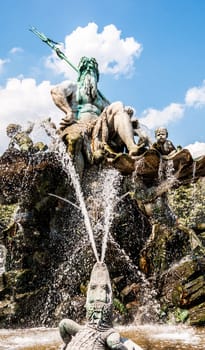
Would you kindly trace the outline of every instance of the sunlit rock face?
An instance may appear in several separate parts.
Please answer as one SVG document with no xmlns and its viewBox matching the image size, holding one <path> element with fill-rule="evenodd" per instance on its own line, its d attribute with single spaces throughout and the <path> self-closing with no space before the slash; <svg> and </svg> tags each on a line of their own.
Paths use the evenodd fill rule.
<svg viewBox="0 0 205 350">
<path fill-rule="evenodd" d="M 148 191 L 152 188 L 159 177 L 160 157 L 152 152 L 134 161 L 126 156 L 119 157 L 111 162 L 86 167 L 80 181 L 85 203 L 91 223 L 98 253 L 102 252 L 102 243 L 105 231 L 109 230 L 104 259 L 109 269 L 113 289 L 114 319 L 120 322 L 127 322 L 136 318 L 142 323 L 151 321 L 166 322 L 173 318 L 178 322 L 189 322 L 193 324 L 204 324 L 204 286 L 203 261 L 205 239 L 204 176 L 204 158 L 199 159 L 195 165 L 186 153 L 175 162 L 176 172 L 178 167 L 178 181 L 172 189 L 167 192 L 170 209 L 176 219 L 172 226 L 165 209 L 162 205 L 157 216 L 150 216 L 149 211 L 144 211 L 141 205 L 146 202 L 146 194 L 139 203 L 136 193 L 136 178 L 131 174 L 137 170 Z M 1 231 L 0 242 L 6 255 L 1 252 L 0 301 L 0 327 L 18 326 L 55 325 L 65 316 L 80 322 L 85 318 L 85 305 L 87 286 L 92 268 L 96 261 L 75 190 L 70 178 L 55 153 L 39 152 L 34 154 L 12 150 L 4 153 L 0 160 L 0 227 Z M 109 185 L 116 187 L 112 202 L 106 202 L 112 189 Z M 48 194 L 54 194 L 70 200 L 70 204 Z"/>
</svg>

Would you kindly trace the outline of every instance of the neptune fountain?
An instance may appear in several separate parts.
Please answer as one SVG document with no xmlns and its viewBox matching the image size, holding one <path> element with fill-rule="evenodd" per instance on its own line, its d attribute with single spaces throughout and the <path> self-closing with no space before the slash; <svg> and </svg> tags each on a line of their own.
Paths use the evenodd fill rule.
<svg viewBox="0 0 205 350">
<path fill-rule="evenodd" d="M 156 322 L 161 324 L 173 322 L 199 326 L 205 323 L 204 282 L 205 225 L 204 194 L 205 156 L 194 160 L 188 150 L 174 146 L 168 138 L 168 129 L 161 127 L 155 131 L 156 142 L 152 143 L 134 115 L 133 109 L 118 101 L 110 103 L 99 90 L 97 85 L 99 78 L 98 64 L 94 58 L 82 57 L 77 69 L 78 77 L 77 82 L 62 83 L 54 87 L 51 92 L 54 103 L 64 113 L 58 129 L 49 118 L 42 122 L 42 127 L 51 139 L 51 146 L 41 143 L 33 144 L 30 129 L 23 131 L 20 126 L 12 124 L 6 129 L 11 140 L 8 148 L 0 158 L 0 175 L 2 180 L 0 186 L 0 254 L 2 261 L 0 280 L 0 327 L 18 327 L 55 326 L 59 324 L 60 333 L 67 349 L 86 349 L 95 343 L 97 349 L 139 349 L 137 345 L 116 331 L 115 324 L 144 323 Z M 44 36 L 43 41 L 51 42 Z M 61 59 L 61 52 L 56 51 Z"/>
</svg>

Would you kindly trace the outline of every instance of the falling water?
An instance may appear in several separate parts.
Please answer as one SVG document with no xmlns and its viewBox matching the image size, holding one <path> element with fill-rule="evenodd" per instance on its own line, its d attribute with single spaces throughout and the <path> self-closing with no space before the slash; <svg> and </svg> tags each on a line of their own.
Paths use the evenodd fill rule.
<svg viewBox="0 0 205 350">
<path fill-rule="evenodd" d="M 193 181 L 195 181 L 196 171 L 196 161 L 193 161 L 193 176 L 192 174 Z"/>
<path fill-rule="evenodd" d="M 114 213 L 114 207 L 117 202 L 117 193 L 119 188 L 120 176 L 119 172 L 114 169 L 107 169 L 105 176 L 103 173 L 104 180 L 102 196 L 103 210 L 104 213 L 103 218 L 103 235 L 101 255 L 101 261 L 104 261 L 107 244 L 108 236 L 111 224 L 113 219 Z M 54 144 L 56 145 L 55 149 L 57 156 L 61 163 L 64 171 L 70 176 L 78 199 L 80 204 L 80 208 L 82 212 L 84 219 L 85 224 L 89 237 L 96 260 L 99 261 L 98 253 L 96 247 L 92 228 L 89 215 L 86 207 L 84 197 L 81 189 L 80 180 L 78 175 L 76 171 L 71 158 L 67 152 L 65 146 L 60 139 Z M 50 129 L 49 123 L 44 126 L 53 139 L 57 137 L 54 130 Z"/>
<path fill-rule="evenodd" d="M 5 268 L 6 256 L 6 249 L 4 245 L 0 244 L 0 274 L 4 272 L 5 272 Z"/>
<path fill-rule="evenodd" d="M 104 182 L 103 194 L 102 194 L 104 206 L 104 233 L 102 243 L 101 262 L 103 262 L 104 261 L 108 238 L 109 233 L 111 224 L 114 216 L 114 211 L 115 205 L 118 201 L 117 196 L 119 188 L 120 176 L 119 172 L 118 171 L 113 169 L 109 169 L 106 174 Z"/>
<path fill-rule="evenodd" d="M 192 193 L 193 203 L 193 208 L 195 208 L 196 200 L 196 181 L 195 183 L 196 177 L 196 161 L 193 161 L 193 166 L 192 179 L 193 189 Z"/>
<path fill-rule="evenodd" d="M 56 150 L 57 155 L 62 165 L 63 170 L 64 170 L 69 177 L 69 174 L 73 185 L 76 192 L 76 195 L 80 205 L 81 211 L 83 215 L 86 228 L 86 229 L 88 233 L 91 245 L 97 262 L 99 262 L 99 258 L 94 239 L 93 231 L 91 225 L 90 219 L 88 213 L 85 203 L 83 194 L 81 189 L 80 180 L 78 175 L 76 171 L 70 156 L 69 155 L 66 151 L 66 147 L 65 146 L 61 140 L 60 139 L 58 143 L 58 147 Z"/>
<path fill-rule="evenodd" d="M 89 236 L 90 242 L 96 259 L 99 263 L 99 258 L 94 239 L 93 232 L 91 225 L 90 220 L 87 209 L 85 203 L 83 194 L 81 188 L 79 176 L 75 169 L 74 165 L 70 156 L 66 151 L 66 147 L 62 140 L 58 136 L 55 129 L 52 127 L 52 123 L 48 120 L 44 122 L 43 121 L 42 126 L 48 135 L 52 138 L 53 142 L 52 143 L 52 147 L 58 159 L 62 165 L 63 169 L 69 178 L 70 177 L 73 185 L 76 192 L 76 196 L 79 202 L 81 211 L 83 215 L 85 224 Z"/>
<path fill-rule="evenodd" d="M 167 161 L 166 164 L 166 178 L 169 179 L 173 177 L 174 175 L 173 176 L 174 172 L 174 164 L 173 159 L 172 161 L 171 159 Z"/>
<path fill-rule="evenodd" d="M 125 262 L 138 278 L 141 280 L 142 284 L 143 293 L 141 293 L 141 306 L 138 310 L 138 314 L 137 319 L 145 317 L 149 318 L 151 312 L 154 317 L 158 314 L 159 306 L 156 300 L 156 294 L 151 285 L 126 253 L 115 240 L 110 233 L 110 229 L 115 213 L 116 204 L 120 201 L 120 197 L 118 195 L 118 191 L 120 187 L 121 175 L 116 169 L 107 169 L 101 172 L 100 177 L 98 180 L 98 185 L 93 187 L 91 191 L 90 208 L 87 202 L 87 208 L 86 206 L 83 194 L 81 189 L 80 180 L 70 157 L 66 151 L 65 146 L 59 139 L 56 143 L 56 134 L 55 136 L 55 150 L 57 157 L 61 163 L 64 171 L 71 179 L 73 185 L 76 192 L 76 196 L 79 201 L 79 206 L 83 215 L 86 228 L 89 238 L 96 259 L 99 263 L 98 253 L 96 248 L 92 226 L 94 227 L 96 238 L 102 233 L 102 241 L 100 261 L 104 262 L 107 246 L 108 238 L 109 238 L 113 246 Z M 63 277 L 59 278 L 61 267 L 59 269 L 59 274 L 56 270 L 56 282 L 59 286 Z M 72 258 L 77 255 L 73 253 L 67 262 L 68 269 L 69 271 L 69 266 L 72 266 Z M 98 221 L 95 226 L 91 225 L 94 221 Z M 65 275 L 65 269 L 63 274 Z"/>
<path fill-rule="evenodd" d="M 125 251 L 125 250 L 120 247 L 119 242 L 118 244 L 110 233 L 109 238 L 116 251 L 124 262 L 129 268 L 135 281 L 140 280 L 141 282 L 141 292 L 139 292 L 140 296 L 140 304 L 135 314 L 134 324 L 138 325 L 144 323 L 144 322 L 148 323 L 152 323 L 153 319 L 155 321 L 158 319 L 160 311 L 160 304 L 157 302 L 156 297 L 157 293 L 145 276 L 139 269 L 137 265 L 135 265 L 129 255 Z"/>
<path fill-rule="evenodd" d="M 163 181 L 163 180 L 172 178 L 173 176 L 174 171 L 174 167 L 173 160 L 165 160 L 161 157 L 160 156 L 160 160 L 158 172 L 158 177 L 159 181 Z"/>
</svg>

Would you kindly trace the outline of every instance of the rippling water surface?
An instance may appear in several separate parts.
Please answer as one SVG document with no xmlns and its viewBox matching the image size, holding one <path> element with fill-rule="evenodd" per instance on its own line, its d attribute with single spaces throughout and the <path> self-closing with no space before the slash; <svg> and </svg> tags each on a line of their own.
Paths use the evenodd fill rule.
<svg viewBox="0 0 205 350">
<path fill-rule="evenodd" d="M 118 328 L 121 334 L 133 340 L 145 350 L 205 350 L 205 328 L 196 328 L 181 326 L 149 326 L 128 327 Z M 7 329 L 0 329 L 0 350 L 61 350 L 63 344 L 61 340 L 57 328 L 34 328 L 32 329 L 19 329 L 15 330 Z"/>
</svg>

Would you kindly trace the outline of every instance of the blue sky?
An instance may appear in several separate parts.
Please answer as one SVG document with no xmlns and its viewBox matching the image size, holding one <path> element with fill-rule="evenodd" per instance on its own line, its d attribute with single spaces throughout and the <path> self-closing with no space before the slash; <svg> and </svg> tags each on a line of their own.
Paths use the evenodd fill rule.
<svg viewBox="0 0 205 350">
<path fill-rule="evenodd" d="M 58 126 L 62 114 L 51 101 L 50 92 L 51 86 L 67 79 L 75 80 L 76 76 L 72 69 L 58 59 L 47 45 L 43 44 L 29 29 L 32 25 L 54 40 L 62 43 L 62 48 L 74 64 L 78 64 L 79 57 L 86 55 L 95 56 L 98 60 L 101 72 L 99 89 L 111 101 L 120 101 L 135 108 L 136 114 L 142 124 L 147 125 L 152 136 L 155 128 L 162 125 L 166 126 L 169 132 L 169 137 L 175 145 L 189 146 L 194 155 L 205 154 L 205 47 L 204 43 L 205 33 L 205 0 L 106 0 L 99 2 L 91 0 L 83 1 L 61 0 L 57 1 L 39 0 L 8 0 L 1 3 L 0 26 L 1 34 L 0 57 L 0 134 L 1 138 L 0 153 L 4 151 L 8 143 L 5 128 L 9 123 L 16 122 L 26 126 L 27 121 L 36 120 L 36 127 L 33 138 L 43 137 L 38 128 L 38 121 L 51 116 Z"/>
</svg>

